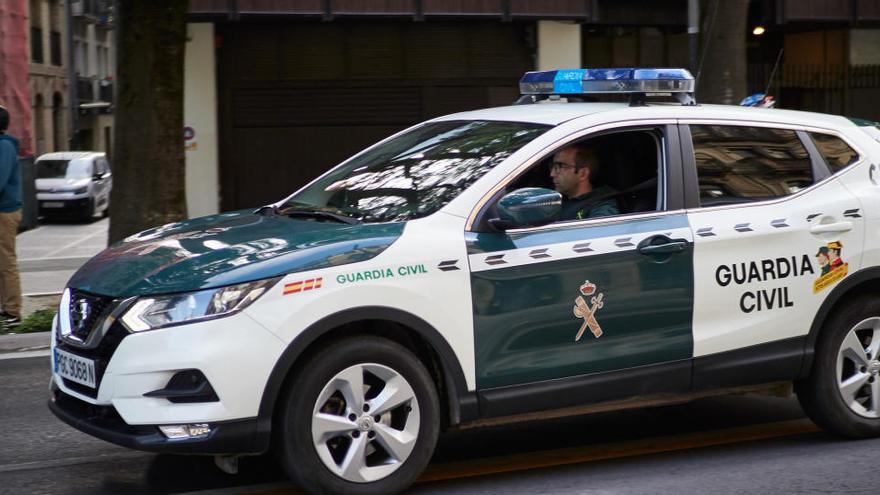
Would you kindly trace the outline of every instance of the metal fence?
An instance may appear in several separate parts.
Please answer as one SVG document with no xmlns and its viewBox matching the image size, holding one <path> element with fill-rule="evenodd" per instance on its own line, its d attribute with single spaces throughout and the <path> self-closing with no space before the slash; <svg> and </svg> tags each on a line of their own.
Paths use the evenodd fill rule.
<svg viewBox="0 0 880 495">
<path fill-rule="evenodd" d="M 748 78 L 749 92 L 761 92 L 769 85 L 769 93 L 775 97 L 779 108 L 815 111 L 876 120 L 880 121 L 880 65 L 780 65 L 772 81 L 769 80 L 773 68 L 771 64 L 761 65 L 749 65 Z"/>
</svg>

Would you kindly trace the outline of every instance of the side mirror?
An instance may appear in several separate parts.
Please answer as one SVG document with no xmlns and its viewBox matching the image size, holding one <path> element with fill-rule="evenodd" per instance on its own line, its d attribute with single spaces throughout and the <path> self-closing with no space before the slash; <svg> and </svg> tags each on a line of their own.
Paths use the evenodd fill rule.
<svg viewBox="0 0 880 495">
<path fill-rule="evenodd" d="M 498 218 L 494 218 L 488 221 L 492 227 L 501 231 L 516 228 L 534 227 L 544 225 L 558 220 L 561 211 L 562 197 L 560 193 L 549 189 L 541 188 L 522 188 L 509 193 L 501 198 L 497 205 Z"/>
</svg>

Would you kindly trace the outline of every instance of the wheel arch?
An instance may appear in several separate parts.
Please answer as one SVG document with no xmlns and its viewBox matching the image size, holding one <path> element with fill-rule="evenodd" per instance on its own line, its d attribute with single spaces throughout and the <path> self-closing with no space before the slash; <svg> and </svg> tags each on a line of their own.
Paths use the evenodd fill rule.
<svg viewBox="0 0 880 495">
<path fill-rule="evenodd" d="M 395 341 L 414 351 L 417 357 L 425 364 L 435 381 L 439 378 L 442 382 L 438 384 L 438 393 L 445 408 L 447 424 L 453 425 L 477 417 L 477 402 L 475 394 L 469 392 L 463 370 L 452 348 L 443 336 L 429 324 L 413 314 L 390 307 L 372 306 L 349 309 L 327 317 L 310 325 L 290 343 L 276 363 L 264 388 L 258 415 L 261 431 L 268 434 L 272 427 L 272 423 L 279 397 L 284 393 L 288 381 L 294 374 L 296 365 L 325 343 L 350 335 L 353 328 L 357 334 L 378 335 Z"/>
<path fill-rule="evenodd" d="M 880 292 L 880 267 L 869 267 L 852 274 L 841 281 L 824 300 L 812 322 L 805 344 L 804 357 L 800 375 L 802 377 L 809 375 L 813 362 L 816 344 L 825 323 L 835 308 L 846 303 L 848 298 L 872 292 Z"/>
</svg>

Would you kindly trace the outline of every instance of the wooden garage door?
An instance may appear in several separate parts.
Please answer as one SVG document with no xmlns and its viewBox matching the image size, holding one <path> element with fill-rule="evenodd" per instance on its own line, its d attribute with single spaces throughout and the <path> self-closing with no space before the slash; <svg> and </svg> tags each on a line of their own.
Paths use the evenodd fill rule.
<svg viewBox="0 0 880 495">
<path fill-rule="evenodd" d="M 359 20 L 355 21 L 229 24 L 217 26 L 220 124 L 221 205 L 224 210 L 257 206 L 283 198 L 321 173 L 375 141 L 425 119 L 449 113 L 484 107 L 510 104 L 517 96 L 517 82 L 524 71 L 532 70 L 532 23 L 470 22 L 400 22 Z"/>
</svg>

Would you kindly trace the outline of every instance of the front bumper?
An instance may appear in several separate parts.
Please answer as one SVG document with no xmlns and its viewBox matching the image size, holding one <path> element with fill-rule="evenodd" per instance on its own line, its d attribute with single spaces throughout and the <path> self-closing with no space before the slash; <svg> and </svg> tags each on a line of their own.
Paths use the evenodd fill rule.
<svg viewBox="0 0 880 495">
<path fill-rule="evenodd" d="M 56 389 L 48 402 L 49 409 L 60 419 L 69 425 L 83 432 L 114 444 L 134 449 L 151 452 L 181 454 L 208 454 L 212 455 L 233 454 L 259 454 L 267 451 L 270 443 L 270 426 L 266 420 L 262 422 L 256 418 L 228 421 L 211 424 L 212 431 L 205 437 L 199 438 L 172 440 L 165 437 L 155 425 L 130 425 L 124 422 L 113 406 L 96 406 L 67 395 Z"/>
<path fill-rule="evenodd" d="M 76 214 L 81 213 L 89 207 L 89 198 L 88 193 L 79 197 L 72 197 L 68 196 L 58 197 L 48 194 L 37 194 L 39 213 L 43 215 L 53 215 Z"/>
<path fill-rule="evenodd" d="M 131 334 L 116 320 L 94 345 L 84 336 L 85 347 L 72 345 L 68 338 L 61 338 L 57 317 L 53 330 L 52 351 L 61 350 L 94 362 L 96 387 L 92 388 L 72 382 L 53 369 L 49 407 L 55 415 L 73 427 L 107 441 L 132 448 L 157 452 L 215 454 L 250 454 L 263 452 L 268 449 L 271 418 L 257 419 L 264 388 L 275 362 L 285 347 L 279 339 L 244 313 L 227 317 Z M 192 397 L 187 401 L 176 400 L 175 396 L 156 394 L 170 387 L 172 378 L 187 370 L 198 370 L 216 393 L 210 397 Z M 158 425 L 182 425 L 209 424 L 212 430 L 205 438 L 169 439 L 159 430 Z M 98 312 L 102 311 L 99 299 L 107 300 L 102 296 L 89 296 Z M 67 308 L 61 308 L 60 314 L 67 315 Z"/>
</svg>

